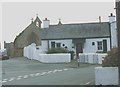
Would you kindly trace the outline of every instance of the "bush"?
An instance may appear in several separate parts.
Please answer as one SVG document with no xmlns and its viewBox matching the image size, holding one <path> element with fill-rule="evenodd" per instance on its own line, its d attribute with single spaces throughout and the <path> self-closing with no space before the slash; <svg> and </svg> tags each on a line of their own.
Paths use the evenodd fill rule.
<svg viewBox="0 0 120 87">
<path fill-rule="evenodd" d="M 116 48 L 112 48 L 114 49 L 110 49 L 112 50 L 108 52 L 108 54 L 104 59 L 103 63 L 103 67 L 114 67 L 118 66 L 118 49 Z"/>
<path fill-rule="evenodd" d="M 50 48 L 52 49 L 48 49 L 47 53 L 46 51 L 47 54 L 60 53 L 68 53 L 68 49 L 67 51 L 65 48 Z"/>
</svg>

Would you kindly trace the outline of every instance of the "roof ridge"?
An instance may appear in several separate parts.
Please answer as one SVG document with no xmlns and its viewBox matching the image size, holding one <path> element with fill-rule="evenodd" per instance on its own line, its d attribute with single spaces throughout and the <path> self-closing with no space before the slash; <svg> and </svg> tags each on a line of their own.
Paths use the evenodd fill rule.
<svg viewBox="0 0 120 87">
<path fill-rule="evenodd" d="M 74 25 L 87 24 L 95 24 L 106 23 L 110 23 L 108 22 L 92 22 L 88 23 L 72 23 L 59 25 L 58 24 L 50 25 L 51 26 L 56 26 L 69 25 Z"/>
</svg>

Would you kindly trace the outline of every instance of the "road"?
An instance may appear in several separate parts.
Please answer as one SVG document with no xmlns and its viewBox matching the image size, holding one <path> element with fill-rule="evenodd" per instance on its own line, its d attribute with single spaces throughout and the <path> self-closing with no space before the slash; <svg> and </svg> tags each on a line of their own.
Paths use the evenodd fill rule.
<svg viewBox="0 0 120 87">
<path fill-rule="evenodd" d="M 94 67 L 99 66 L 101 65 L 82 64 L 78 68 L 77 65 L 75 61 L 73 61 L 70 63 L 66 63 L 52 64 L 48 64 L 40 63 L 39 61 L 31 60 L 28 59 L 23 57 L 19 57 L 17 58 L 12 58 L 8 60 L 4 60 L 2 63 L 2 72 L 3 70 L 2 77 L 2 84 L 5 85 L 94 85 L 95 83 L 95 78 Z"/>
</svg>

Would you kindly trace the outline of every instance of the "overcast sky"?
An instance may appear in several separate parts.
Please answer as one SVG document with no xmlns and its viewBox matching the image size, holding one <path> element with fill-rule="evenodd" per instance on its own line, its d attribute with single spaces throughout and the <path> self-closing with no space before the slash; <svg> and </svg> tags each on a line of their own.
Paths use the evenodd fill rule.
<svg viewBox="0 0 120 87">
<path fill-rule="evenodd" d="M 10 42 L 14 41 L 15 37 L 28 26 L 31 22 L 31 18 L 35 18 L 37 13 L 42 22 L 42 20 L 47 17 L 50 21 L 50 24 L 57 24 L 58 22 L 58 20 L 60 17 L 63 24 L 72 23 L 78 23 L 98 22 L 98 17 L 101 16 L 103 22 L 104 21 L 108 21 L 108 16 L 111 12 L 115 14 L 115 9 L 114 11 L 115 3 L 113 2 L 70 2 L 72 3 L 68 2 L 30 2 L 32 3 L 28 2 L 9 2 L 11 3 L 5 2 L 6 3 L 2 3 L 2 24 L 2 41 Z"/>
</svg>

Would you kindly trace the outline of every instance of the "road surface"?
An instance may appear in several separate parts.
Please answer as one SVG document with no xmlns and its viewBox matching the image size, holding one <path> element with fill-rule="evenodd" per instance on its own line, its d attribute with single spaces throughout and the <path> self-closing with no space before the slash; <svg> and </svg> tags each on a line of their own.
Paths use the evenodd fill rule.
<svg viewBox="0 0 120 87">
<path fill-rule="evenodd" d="M 22 57 L 17 57 L 19 58 L 11 58 L 8 60 L 4 60 L 2 63 L 2 72 L 3 70 L 2 77 L 2 84 L 5 85 L 95 85 L 95 76 L 94 67 L 100 66 L 100 65 L 82 64 L 80 64 L 80 67 L 77 67 L 77 63 L 74 61 L 70 62 L 72 63 L 68 63 L 50 64 L 45 64 L 38 61 L 32 60 L 30 60 L 26 58 Z"/>
</svg>

